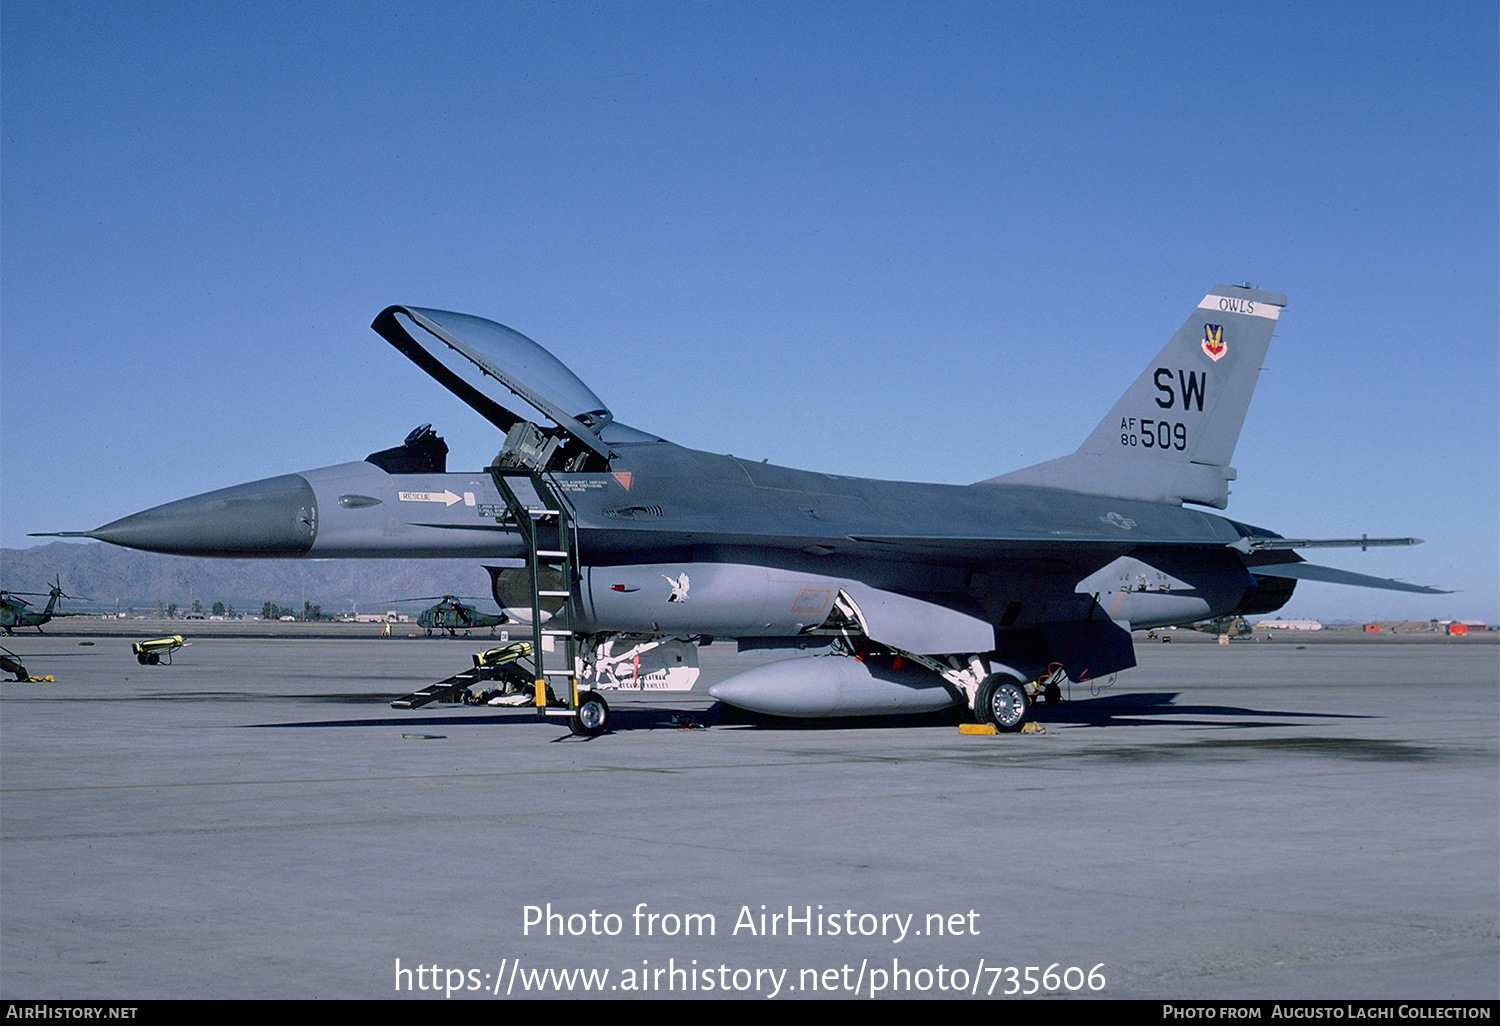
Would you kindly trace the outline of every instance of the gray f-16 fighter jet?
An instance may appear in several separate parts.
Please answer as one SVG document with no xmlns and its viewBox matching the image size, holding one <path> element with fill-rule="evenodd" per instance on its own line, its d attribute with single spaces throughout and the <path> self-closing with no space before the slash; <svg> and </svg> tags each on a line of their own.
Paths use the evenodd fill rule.
<svg viewBox="0 0 1500 1026">
<path fill-rule="evenodd" d="M 489 570 L 495 599 L 512 619 L 530 626 L 536 663 L 529 699 L 541 713 L 567 716 L 579 734 L 603 731 L 609 710 L 597 690 L 690 688 L 696 676 L 696 645 L 720 638 L 797 657 L 757 666 L 709 689 L 722 702 L 777 716 L 833 717 L 933 711 L 961 703 L 1001 730 L 1020 729 L 1037 697 L 1056 698 L 1061 683 L 1100 677 L 1134 666 L 1131 630 L 1275 611 L 1303 579 L 1437 594 L 1438 590 L 1306 563 L 1295 548 L 1414 544 L 1416 539 L 1291 539 L 1191 507 L 1226 507 L 1230 462 L 1285 297 L 1245 286 L 1216 285 L 1073 454 L 966 486 L 870 480 L 804 471 L 688 449 L 615 421 L 604 401 L 540 345 L 510 328 L 474 316 L 407 306 L 388 307 L 372 323 L 379 334 L 504 433 L 491 467 L 450 473 L 446 445 L 424 424 L 401 445 L 357 461 L 239 485 L 145 510 L 80 535 L 155 552 L 228 557 L 473 557 Z"/>
</svg>

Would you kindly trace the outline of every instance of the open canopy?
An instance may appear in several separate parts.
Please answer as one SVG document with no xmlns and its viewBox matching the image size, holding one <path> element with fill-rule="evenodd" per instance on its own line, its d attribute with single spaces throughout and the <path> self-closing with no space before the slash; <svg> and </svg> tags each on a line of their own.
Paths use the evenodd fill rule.
<svg viewBox="0 0 1500 1026">
<path fill-rule="evenodd" d="M 548 421 L 598 455 L 608 457 L 608 449 L 598 434 L 613 418 L 608 408 L 573 372 L 535 341 L 509 327 L 472 315 L 408 306 L 392 306 L 380 313 L 371 326 L 411 360 L 492 423 L 507 432 L 518 422 Z"/>
</svg>

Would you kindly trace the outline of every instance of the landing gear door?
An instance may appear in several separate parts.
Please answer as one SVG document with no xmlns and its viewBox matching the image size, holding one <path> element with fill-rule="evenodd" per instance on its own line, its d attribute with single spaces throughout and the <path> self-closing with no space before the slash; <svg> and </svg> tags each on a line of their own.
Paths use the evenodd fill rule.
<svg viewBox="0 0 1500 1026">
<path fill-rule="evenodd" d="M 585 663 L 584 674 L 594 688 L 627 691 L 662 691 L 679 692 L 691 690 L 699 675 L 697 646 L 693 642 L 678 638 L 660 638 L 647 636 L 613 635 L 601 640 Z"/>
</svg>

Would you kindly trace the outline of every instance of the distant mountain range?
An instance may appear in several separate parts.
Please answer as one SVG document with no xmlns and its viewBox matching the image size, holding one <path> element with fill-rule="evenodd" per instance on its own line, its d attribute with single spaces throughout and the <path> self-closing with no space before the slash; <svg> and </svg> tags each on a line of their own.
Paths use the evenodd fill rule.
<svg viewBox="0 0 1500 1026">
<path fill-rule="evenodd" d="M 376 612 L 388 607 L 391 599 L 439 595 L 489 596 L 488 574 L 472 559 L 415 560 L 377 559 L 307 560 L 287 559 L 247 560 L 195 558 L 144 553 L 102 543 L 55 542 L 24 549 L 0 549 L 0 589 L 45 593 L 34 605 L 44 605 L 47 586 L 59 575 L 66 594 L 86 597 L 89 601 L 63 601 L 62 609 L 74 611 L 151 611 L 174 603 L 185 613 L 197 599 L 206 611 L 220 601 L 240 612 L 258 614 L 265 602 L 300 609 L 304 602 L 322 607 L 323 613 Z M 493 600 L 485 599 L 480 608 L 494 608 Z"/>
</svg>

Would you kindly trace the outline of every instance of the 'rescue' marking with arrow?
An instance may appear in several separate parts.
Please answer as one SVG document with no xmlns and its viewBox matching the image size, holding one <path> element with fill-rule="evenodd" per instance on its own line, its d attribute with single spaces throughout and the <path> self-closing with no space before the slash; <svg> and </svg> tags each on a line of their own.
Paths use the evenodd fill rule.
<svg viewBox="0 0 1500 1026">
<path fill-rule="evenodd" d="M 446 507 L 462 501 L 462 497 L 446 489 L 441 493 L 410 491 L 402 491 L 397 494 L 400 502 L 432 502 L 443 503 Z"/>
</svg>

